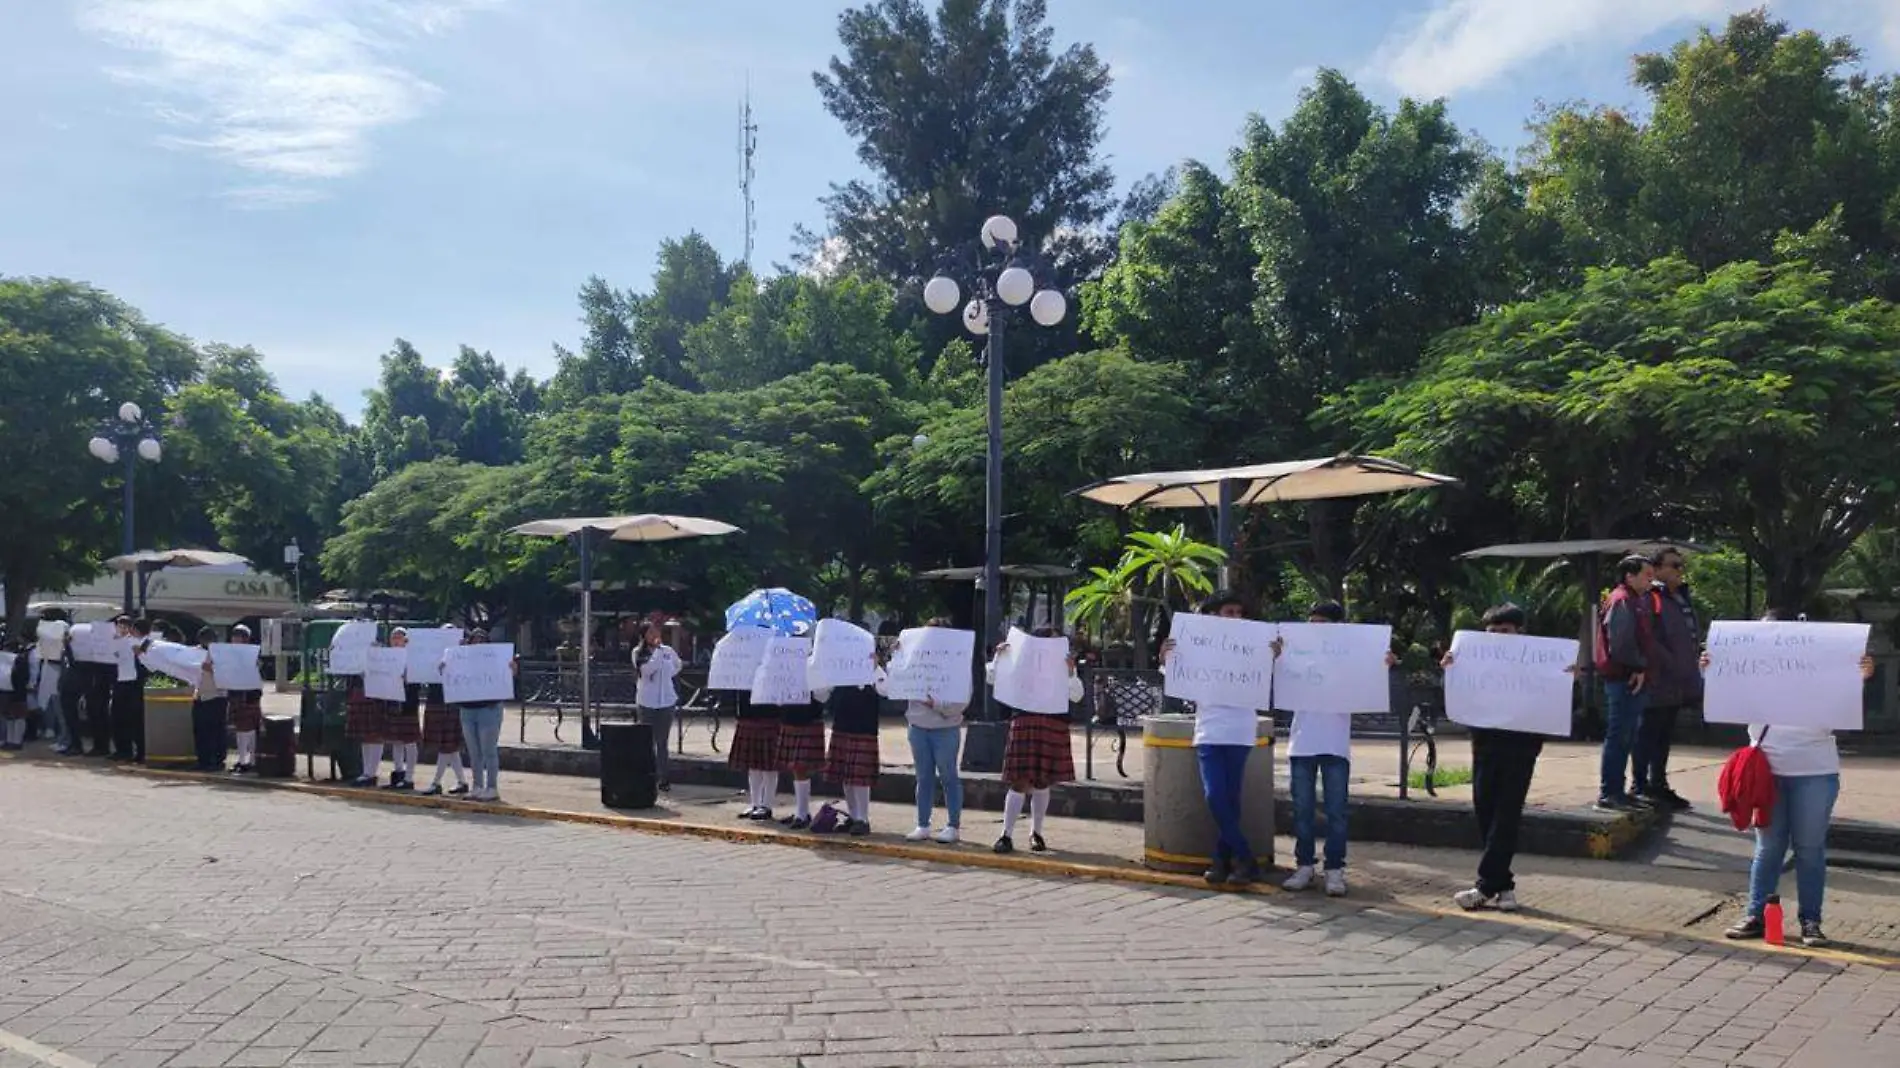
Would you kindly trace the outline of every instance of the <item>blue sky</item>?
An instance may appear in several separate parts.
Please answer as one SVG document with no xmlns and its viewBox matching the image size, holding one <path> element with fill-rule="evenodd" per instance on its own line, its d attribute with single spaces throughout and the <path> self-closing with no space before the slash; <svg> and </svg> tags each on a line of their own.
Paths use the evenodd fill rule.
<svg viewBox="0 0 1900 1068">
<path fill-rule="evenodd" d="M 292 396 L 318 390 L 354 416 L 393 337 L 406 337 L 441 363 L 463 342 L 546 374 L 553 343 L 577 343 L 575 291 L 589 273 L 644 288 L 659 241 L 697 228 L 731 256 L 741 249 L 735 114 L 749 76 L 759 132 L 757 265 L 786 261 L 795 224 L 821 225 L 818 197 L 857 168 L 850 141 L 821 107 L 809 76 L 835 53 L 835 0 L 0 0 L 0 273 L 76 277 L 110 289 L 158 321 L 200 340 L 256 345 Z M 1281 118 L 1317 66 L 1338 66 L 1387 103 L 1404 94 L 1450 97 L 1456 120 L 1506 150 L 1521 144 L 1523 123 L 1538 101 L 1634 102 L 1626 57 L 1754 4 L 1754 0 L 1350 0 L 1326 5 L 1279 0 L 1049 0 L 1058 36 L 1092 41 L 1117 73 L 1105 148 L 1123 184 L 1188 157 L 1222 162 L 1248 112 Z M 1793 0 L 1771 6 L 1795 24 L 1858 38 L 1876 69 L 1900 68 L 1900 1 Z"/>
</svg>

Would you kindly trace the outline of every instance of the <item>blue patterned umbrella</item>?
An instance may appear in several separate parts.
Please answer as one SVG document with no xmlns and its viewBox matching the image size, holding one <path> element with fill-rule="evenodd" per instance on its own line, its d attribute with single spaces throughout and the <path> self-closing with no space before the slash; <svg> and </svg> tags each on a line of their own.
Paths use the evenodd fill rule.
<svg viewBox="0 0 1900 1068">
<path fill-rule="evenodd" d="M 746 626 L 769 629 L 788 636 L 801 631 L 809 631 L 817 622 L 817 610 L 808 599 L 782 588 L 773 588 L 753 591 L 726 609 L 726 626 L 729 631 Z"/>
</svg>

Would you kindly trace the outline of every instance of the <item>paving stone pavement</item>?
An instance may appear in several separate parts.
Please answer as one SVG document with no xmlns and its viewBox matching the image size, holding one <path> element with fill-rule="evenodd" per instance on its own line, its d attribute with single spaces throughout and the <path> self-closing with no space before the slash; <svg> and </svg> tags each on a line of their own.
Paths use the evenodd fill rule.
<svg viewBox="0 0 1900 1068">
<path fill-rule="evenodd" d="M 1861 1064 L 1895 1063 L 1877 1044 L 1900 1039 L 1900 972 L 1773 957 L 1699 944 L 1487 924 L 1365 905 L 1028 878 L 1012 874 L 337 800 L 15 761 L 0 767 L 0 1067 L 410 1065 L 848 1068 L 854 1066 L 1101 1064 L 1365 1065 L 1554 1064 L 1804 1065 L 1820 1041 L 1866 1045 Z"/>
</svg>

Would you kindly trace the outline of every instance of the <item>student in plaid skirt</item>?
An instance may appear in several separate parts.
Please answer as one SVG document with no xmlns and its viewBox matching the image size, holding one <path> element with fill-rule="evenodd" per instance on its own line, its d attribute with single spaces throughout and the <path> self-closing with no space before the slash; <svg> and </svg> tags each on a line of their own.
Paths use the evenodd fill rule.
<svg viewBox="0 0 1900 1068">
<path fill-rule="evenodd" d="M 383 735 L 387 719 L 380 702 L 368 698 L 365 693 L 363 679 L 359 676 L 352 679 L 346 697 L 345 738 L 362 746 L 362 770 L 354 785 L 371 788 L 377 784 L 383 751 Z"/>
<path fill-rule="evenodd" d="M 811 825 L 812 778 L 825 764 L 826 753 L 823 717 L 825 705 L 815 699 L 802 705 L 780 706 L 780 724 L 776 748 L 778 768 L 792 777 L 795 800 L 795 814 L 780 821 L 792 830 L 803 830 Z"/>
<path fill-rule="evenodd" d="M 839 686 L 824 693 L 823 699 L 833 721 L 827 772 L 843 789 L 849 820 L 844 829 L 848 834 L 861 837 L 870 833 L 869 811 L 870 793 L 879 773 L 878 723 L 884 675 L 880 668 L 873 685 Z"/>
<path fill-rule="evenodd" d="M 771 803 L 776 793 L 778 758 L 777 748 L 780 729 L 780 707 L 770 705 L 753 705 L 748 692 L 739 692 L 735 730 L 728 757 L 728 766 L 746 771 L 748 776 L 749 807 L 739 815 L 741 819 L 764 821 L 772 819 Z"/>
<path fill-rule="evenodd" d="M 232 772 L 243 774 L 254 773 L 258 733 L 261 728 L 261 690 L 230 691 L 227 700 L 238 758 Z M 251 644 L 253 635 L 247 626 L 239 624 L 231 628 L 230 639 L 232 644 Z"/>
<path fill-rule="evenodd" d="M 1048 849 L 1043 833 L 1053 785 L 1075 779 L 1075 769 L 1067 715 L 1014 710 L 1005 747 L 1002 780 L 1009 786 L 1004 805 L 1004 831 L 992 848 L 995 853 L 1004 854 L 1014 851 L 1013 832 L 1027 798 L 1031 813 L 1031 851 L 1044 853 Z M 1068 660 L 1070 704 L 1083 700 L 1084 692 L 1073 655 Z M 1051 627 L 1040 627 L 1033 632 L 1034 637 L 1049 638 L 1061 636 Z M 993 681 L 996 665 L 993 659 L 986 670 Z M 999 645 L 995 651 L 999 653 L 1007 646 Z"/>
<path fill-rule="evenodd" d="M 383 738 L 389 745 L 393 769 L 386 789 L 395 790 L 413 789 L 413 773 L 422 734 L 418 717 L 421 684 L 405 682 L 403 702 L 382 701 L 385 717 Z M 407 628 L 397 627 L 390 635 L 390 648 L 406 648 L 408 643 Z"/>
<path fill-rule="evenodd" d="M 433 784 L 422 793 L 432 796 L 443 794 L 444 769 L 453 769 L 456 786 L 447 792 L 452 796 L 466 795 L 469 791 L 463 764 L 464 740 L 461 727 L 459 710 L 450 709 L 443 700 L 442 686 L 435 684 L 420 686 L 423 702 L 423 743 L 436 751 L 436 767 Z"/>
</svg>

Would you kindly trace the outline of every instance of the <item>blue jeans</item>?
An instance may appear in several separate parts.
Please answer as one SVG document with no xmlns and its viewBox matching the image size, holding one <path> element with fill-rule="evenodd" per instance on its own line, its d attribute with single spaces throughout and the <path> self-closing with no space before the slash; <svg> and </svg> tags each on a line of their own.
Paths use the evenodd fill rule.
<svg viewBox="0 0 1900 1068">
<path fill-rule="evenodd" d="M 1604 686 L 1606 706 L 1606 730 L 1601 759 L 1599 798 L 1622 799 L 1628 797 L 1628 772 L 1643 711 L 1647 703 L 1647 694 L 1633 692 L 1627 682 L 1605 681 Z"/>
<path fill-rule="evenodd" d="M 1774 776 L 1776 799 L 1768 828 L 1756 828 L 1756 845 L 1751 868 L 1748 916 L 1761 918 L 1767 897 L 1776 893 L 1781 871 L 1790 846 L 1794 854 L 1800 921 L 1821 922 L 1826 876 L 1826 837 L 1840 786 L 1839 774 L 1788 777 Z"/>
<path fill-rule="evenodd" d="M 1242 791 L 1247 763 L 1254 747 L 1245 745 L 1201 745 L 1196 748 L 1206 801 L 1217 828 L 1217 857 L 1237 862 L 1244 866 L 1254 864 L 1254 854 L 1242 828 Z"/>
<path fill-rule="evenodd" d="M 919 827 L 930 827 L 936 789 L 941 785 L 948 814 L 948 828 L 960 828 L 963 803 L 963 785 L 959 777 L 958 766 L 962 727 L 924 728 L 911 724 L 908 734 L 915 772 L 915 797 Z"/>
<path fill-rule="evenodd" d="M 1324 866 L 1326 870 L 1344 869 L 1346 863 L 1349 759 L 1334 755 L 1290 757 L 1290 791 L 1293 810 L 1296 867 L 1315 866 L 1315 824 L 1318 794 L 1323 789 L 1326 823 Z"/>
<path fill-rule="evenodd" d="M 460 714 L 465 746 L 469 757 L 473 791 L 495 791 L 498 787 L 499 759 L 499 741 L 503 719 L 503 709 L 500 703 L 461 708 Z"/>
</svg>

